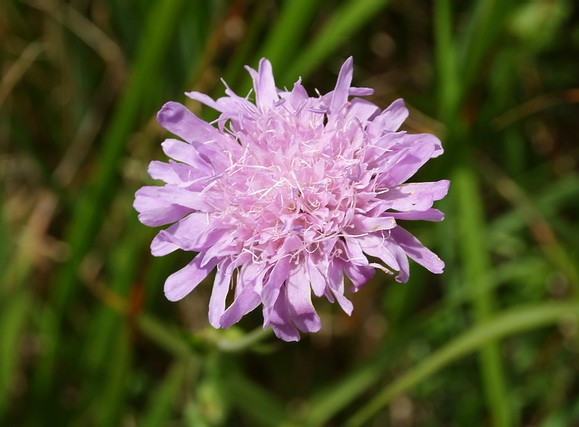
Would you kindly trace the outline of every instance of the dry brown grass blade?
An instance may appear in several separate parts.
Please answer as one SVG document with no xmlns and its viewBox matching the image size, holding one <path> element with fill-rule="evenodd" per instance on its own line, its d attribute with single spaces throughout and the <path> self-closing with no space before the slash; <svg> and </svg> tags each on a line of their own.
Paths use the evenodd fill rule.
<svg viewBox="0 0 579 427">
<path fill-rule="evenodd" d="M 18 82 L 38 57 L 44 50 L 44 45 L 40 42 L 36 41 L 31 43 L 23 50 L 21 54 L 4 75 L 0 82 L 0 107 L 2 105 Z"/>
<path fill-rule="evenodd" d="M 579 89 L 570 89 L 565 91 L 548 94 L 544 94 L 529 100 L 505 112 L 493 120 L 492 125 L 497 130 L 501 130 L 514 123 L 541 111 L 559 104 L 570 103 L 579 103 Z"/>
<path fill-rule="evenodd" d="M 481 155 L 479 159 L 485 179 L 496 189 L 498 193 L 518 211 L 528 226 L 532 236 L 547 259 L 554 267 L 562 272 L 568 279 L 575 293 L 579 293 L 579 275 L 574 264 L 549 223 L 525 191 L 498 166 L 486 157 Z"/>
</svg>

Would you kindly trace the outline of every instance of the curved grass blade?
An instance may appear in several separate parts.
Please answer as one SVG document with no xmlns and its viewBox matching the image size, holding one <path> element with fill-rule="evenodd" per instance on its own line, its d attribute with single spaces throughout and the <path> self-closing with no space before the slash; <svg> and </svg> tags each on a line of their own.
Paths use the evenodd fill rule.
<svg viewBox="0 0 579 427">
<path fill-rule="evenodd" d="M 525 306 L 509 310 L 487 322 L 473 327 L 435 353 L 384 389 L 351 417 L 346 423 L 346 427 L 356 427 L 364 425 L 366 421 L 388 404 L 395 397 L 405 392 L 455 361 L 471 353 L 480 349 L 490 342 L 531 330 L 569 320 L 577 321 L 579 317 L 579 302 L 556 302 Z"/>
</svg>

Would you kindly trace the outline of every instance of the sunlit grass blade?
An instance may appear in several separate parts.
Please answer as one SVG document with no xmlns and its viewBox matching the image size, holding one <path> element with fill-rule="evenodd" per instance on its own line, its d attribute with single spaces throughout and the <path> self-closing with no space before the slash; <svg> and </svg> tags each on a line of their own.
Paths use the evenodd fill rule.
<svg viewBox="0 0 579 427">
<path fill-rule="evenodd" d="M 263 44 L 257 59 L 260 57 L 266 57 L 271 62 L 274 69 L 283 70 L 287 68 L 293 61 L 300 47 L 303 43 L 303 39 L 320 5 L 320 0 L 296 0 L 285 2 L 276 21 Z M 277 83 L 281 86 L 292 83 L 292 81 L 281 81 Z"/>
<path fill-rule="evenodd" d="M 391 360 L 391 352 L 383 351 L 377 361 L 366 363 L 362 366 L 349 372 L 344 379 L 321 391 L 312 397 L 309 401 L 309 410 L 303 418 L 299 420 L 305 425 L 310 426 L 321 426 L 326 425 L 331 418 L 350 404 L 364 392 L 382 376 L 389 360 Z"/>
<path fill-rule="evenodd" d="M 373 386 L 384 378 L 397 356 L 407 350 L 409 342 L 417 336 L 429 336 L 429 325 L 439 324 L 444 317 L 452 316 L 460 309 L 462 304 L 470 304 L 476 296 L 476 292 L 488 292 L 495 289 L 499 284 L 505 286 L 514 280 L 525 281 L 530 284 L 532 279 L 539 280 L 548 274 L 547 265 L 540 259 L 534 258 L 527 260 L 522 260 L 497 267 L 495 274 L 491 280 L 487 277 L 480 278 L 480 283 L 467 288 L 463 287 L 449 296 L 446 300 L 418 313 L 414 313 L 411 321 L 406 320 L 403 326 L 399 325 L 394 333 L 383 342 L 381 350 L 376 352 L 376 357 L 353 369 L 341 379 L 316 393 L 308 401 L 309 409 L 305 416 L 297 421 L 309 426 L 318 426 L 325 425 L 332 417 L 341 412 Z"/>
<path fill-rule="evenodd" d="M 247 32 L 244 38 L 236 49 L 229 61 L 223 73 L 223 80 L 227 82 L 232 88 L 239 88 L 238 91 L 241 94 L 245 94 L 244 89 L 249 87 L 250 83 L 248 79 L 243 87 L 239 81 L 244 71 L 244 65 L 248 65 L 254 56 L 256 47 L 259 43 L 260 36 L 267 22 L 267 11 L 265 7 L 256 7 L 253 13 L 247 17 L 248 25 Z M 217 91 L 219 97 L 222 92 L 222 88 L 218 86 Z"/>
<path fill-rule="evenodd" d="M 462 66 L 461 78 L 463 82 L 461 96 L 465 96 L 466 90 L 474 81 L 475 77 L 480 72 L 483 61 L 490 51 L 492 46 L 497 40 L 500 35 L 505 29 L 505 22 L 508 18 L 510 9 L 517 3 L 512 0 L 489 0 L 476 2 L 472 3 L 472 11 L 468 14 L 469 18 L 466 26 L 465 33 L 459 48 L 460 62 Z"/>
<path fill-rule="evenodd" d="M 458 225 L 461 237 L 458 244 L 464 267 L 464 279 L 466 283 L 478 283 L 479 278 L 486 277 L 493 278 L 493 273 L 489 250 L 485 236 L 486 226 L 478 188 L 478 183 L 472 168 L 463 166 L 457 168 L 452 177 L 453 187 L 455 192 L 456 210 L 458 218 Z M 493 422 L 496 426 L 511 426 L 511 416 L 512 407 L 509 403 L 505 377 L 498 343 L 488 343 L 481 350 L 480 358 L 482 375 L 489 405 L 492 412 Z M 494 317 L 495 304 L 492 292 L 478 289 L 472 302 L 476 322 L 481 324 Z"/>
<path fill-rule="evenodd" d="M 456 204 L 455 209 L 459 233 L 457 245 L 458 255 L 463 265 L 463 281 L 467 283 L 477 282 L 482 277 L 492 277 L 492 267 L 489 250 L 484 234 L 487 227 L 484 218 L 484 210 L 481 204 L 479 185 L 471 161 L 472 143 L 468 142 L 467 126 L 457 114 L 461 107 L 462 96 L 469 88 L 471 81 L 463 72 L 459 75 L 457 67 L 463 68 L 465 62 L 474 67 L 478 65 L 489 44 L 476 44 L 481 48 L 460 62 L 456 58 L 453 34 L 452 4 L 450 0 L 439 0 L 435 5 L 435 35 L 437 42 L 437 68 L 439 73 L 440 93 L 446 99 L 440 103 L 440 114 L 448 129 L 447 146 L 454 149 L 451 153 L 451 158 L 455 165 L 451 177 L 452 187 L 451 196 Z M 492 417 L 494 425 L 501 427 L 511 426 L 512 407 L 509 403 L 505 376 L 498 343 L 488 343 L 480 352 L 480 366 L 486 397 Z M 492 292 L 487 288 L 487 292 L 477 291 L 472 304 L 476 323 L 482 323 L 492 318 L 495 304 Z M 477 33 L 483 39 L 487 34 Z"/>
<path fill-rule="evenodd" d="M 262 42 L 256 53 L 250 51 L 255 50 L 255 46 L 258 42 L 256 30 L 265 24 L 266 9 L 258 6 L 253 19 L 257 23 L 256 27 L 250 27 L 248 38 L 229 64 L 225 74 L 227 82 L 233 83 L 233 77 L 237 77 L 245 64 L 256 68 L 260 58 L 267 58 L 271 63 L 274 70 L 284 70 L 292 63 L 297 54 L 308 27 L 314 19 L 316 13 L 319 9 L 320 0 L 297 0 L 295 1 L 285 1 L 276 20 Z M 251 81 L 248 75 L 244 75 L 243 84 L 239 87 L 238 92 L 245 95 L 251 88 Z M 278 87 L 283 87 L 294 82 L 278 79 L 276 83 Z M 254 42 L 252 49 L 247 48 L 249 39 Z"/>
<path fill-rule="evenodd" d="M 434 15 L 434 20 L 436 27 L 434 35 L 436 41 L 435 46 L 436 62 L 438 78 L 438 92 L 439 114 L 448 126 L 453 122 L 453 116 L 456 112 L 461 89 L 459 78 L 458 63 L 452 30 L 453 30 L 451 4 L 451 0 L 439 0 L 435 2 Z"/>
<path fill-rule="evenodd" d="M 577 320 L 579 313 L 579 303 L 558 302 L 519 307 L 505 312 L 486 322 L 473 327 L 430 356 L 410 371 L 385 388 L 352 416 L 345 425 L 349 427 L 356 427 L 364 425 L 375 414 L 384 407 L 396 396 L 407 391 L 453 362 L 473 352 L 481 349 L 487 344 L 512 335 L 558 323 L 565 320 Z"/>
<path fill-rule="evenodd" d="M 283 72 L 280 81 L 287 82 L 294 81 L 299 76 L 305 77 L 319 64 L 326 59 L 333 53 L 353 34 L 372 18 L 382 9 L 388 5 L 388 0 L 365 0 L 359 1 L 344 2 L 341 7 L 337 9 L 315 36 L 311 42 L 307 44 L 289 68 Z"/>
</svg>

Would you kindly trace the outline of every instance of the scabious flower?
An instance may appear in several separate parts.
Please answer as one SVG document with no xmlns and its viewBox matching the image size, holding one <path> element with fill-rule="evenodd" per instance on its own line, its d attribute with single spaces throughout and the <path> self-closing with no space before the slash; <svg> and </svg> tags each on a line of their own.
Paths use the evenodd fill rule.
<svg viewBox="0 0 579 427">
<path fill-rule="evenodd" d="M 258 70 L 247 68 L 253 80 L 255 103 L 237 95 L 226 85 L 225 96 L 216 100 L 196 91 L 185 95 L 221 112 L 215 126 L 203 121 L 181 104 L 168 101 L 156 116 L 163 127 L 183 140 L 167 139 L 161 144 L 170 162 L 152 161 L 148 170 L 151 177 L 165 182 L 164 186 L 146 186 L 137 191 L 134 206 L 142 223 L 154 227 L 174 223 L 157 234 L 151 245 L 152 255 L 162 256 L 179 249 L 198 253 L 189 264 L 166 279 L 164 290 L 168 300 L 177 301 L 186 296 L 216 267 L 216 273 L 209 305 L 209 322 L 216 328 L 230 327 L 255 308 L 262 307 L 265 328 L 270 326 L 279 338 L 288 341 L 299 341 L 299 332 L 317 332 L 322 324 L 312 302 L 312 295 L 334 301 L 349 315 L 354 308 L 345 295 L 345 276 L 351 281 L 350 291 L 358 291 L 380 268 L 401 283 L 409 280 L 409 257 L 434 273 L 442 273 L 444 263 L 399 224 L 411 220 L 441 221 L 444 213 L 432 207 L 434 201 L 442 199 L 448 191 L 449 181 L 406 183 L 427 160 L 443 153 L 440 141 L 432 134 L 410 134 L 397 130 L 409 114 L 400 98 L 382 111 L 372 103 L 357 97 L 373 94 L 372 89 L 351 87 L 354 60 L 348 58 L 341 68 L 334 91 L 310 98 L 299 79 L 290 91 L 276 89 L 270 61 L 261 59 Z"/>
</svg>

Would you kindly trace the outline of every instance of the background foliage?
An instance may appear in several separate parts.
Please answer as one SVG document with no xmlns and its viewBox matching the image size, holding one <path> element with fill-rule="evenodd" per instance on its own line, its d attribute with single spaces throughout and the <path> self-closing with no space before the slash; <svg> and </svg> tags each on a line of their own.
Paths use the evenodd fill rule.
<svg viewBox="0 0 579 427">
<path fill-rule="evenodd" d="M 579 426 L 579 270 L 579 143 L 579 4 L 570 0 L 407 1 L 365 0 L 220 1 L 184 0 L 5 0 L 0 3 L 1 74 L 0 95 L 0 425 L 138 426 L 397 426 L 488 425 Z M 444 276 L 433 276 L 414 265 L 410 283 L 403 286 L 380 274 L 354 297 L 355 311 L 351 319 L 329 304 L 318 301 L 325 325 L 322 331 L 295 344 L 283 343 L 260 331 L 260 314 L 254 314 L 229 331 L 210 330 L 206 318 L 209 283 L 177 305 L 164 300 L 163 280 L 192 254 L 176 254 L 155 260 L 147 249 L 154 232 L 139 224 L 131 205 L 134 191 L 149 180 L 145 172 L 149 160 L 163 158 L 159 143 L 168 135 L 154 122 L 154 114 L 167 99 L 185 102 L 184 91 L 194 89 L 215 95 L 222 94 L 221 76 L 240 94 L 248 93 L 249 80 L 242 67 L 266 56 L 272 61 L 279 86 L 289 85 L 301 75 L 310 92 L 332 90 L 340 63 L 351 54 L 356 60 L 355 84 L 376 89 L 372 101 L 383 107 L 403 96 L 411 110 L 407 130 L 439 134 L 447 153 L 424 168 L 420 180 L 452 179 L 450 195 L 437 206 L 448 214 L 444 223 L 420 225 L 413 230 L 448 263 Z M 189 107 L 208 120 L 215 114 L 191 102 Z"/>
</svg>

